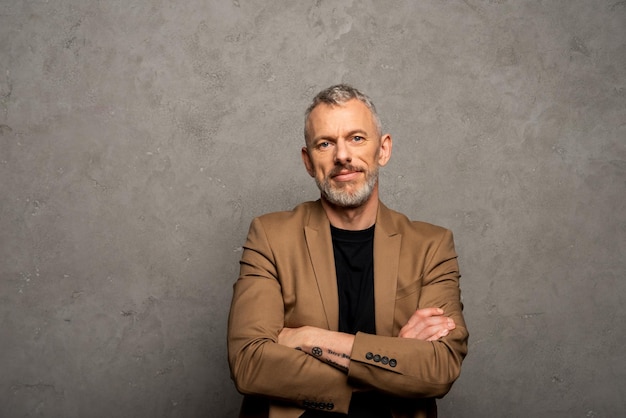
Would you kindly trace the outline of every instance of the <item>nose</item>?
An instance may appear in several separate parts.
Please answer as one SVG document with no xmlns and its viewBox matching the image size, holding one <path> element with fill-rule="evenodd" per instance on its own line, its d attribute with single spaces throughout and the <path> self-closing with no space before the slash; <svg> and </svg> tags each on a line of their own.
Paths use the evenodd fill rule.
<svg viewBox="0 0 626 418">
<path fill-rule="evenodd" d="M 335 164 L 342 165 L 346 164 L 351 162 L 351 155 L 349 147 L 345 140 L 340 140 L 336 142 L 334 160 L 335 158 Z"/>
</svg>

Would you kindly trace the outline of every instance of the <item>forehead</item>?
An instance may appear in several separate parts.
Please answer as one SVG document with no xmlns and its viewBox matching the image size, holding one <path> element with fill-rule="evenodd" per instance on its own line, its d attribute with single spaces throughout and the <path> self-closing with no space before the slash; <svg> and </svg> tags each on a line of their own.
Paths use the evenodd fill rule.
<svg viewBox="0 0 626 418">
<path fill-rule="evenodd" d="M 326 135 L 331 136 L 337 135 L 343 132 L 359 130 L 373 136 L 376 129 L 373 116 L 369 108 L 358 99 L 352 99 L 344 103 L 335 105 L 323 103 L 316 106 L 311 112 L 307 120 L 307 129 L 312 138 Z"/>
</svg>

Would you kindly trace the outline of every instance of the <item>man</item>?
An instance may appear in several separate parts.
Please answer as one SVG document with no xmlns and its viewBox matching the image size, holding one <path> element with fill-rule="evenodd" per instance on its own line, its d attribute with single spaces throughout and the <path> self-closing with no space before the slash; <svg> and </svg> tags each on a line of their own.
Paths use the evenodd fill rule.
<svg viewBox="0 0 626 418">
<path fill-rule="evenodd" d="M 387 208 L 379 201 L 378 170 L 390 160 L 392 146 L 391 135 L 383 134 L 375 107 L 367 96 L 347 85 L 337 85 L 322 91 L 314 99 L 305 116 L 305 145 L 301 153 L 306 170 L 315 180 L 321 192 L 321 200 L 301 204 L 291 211 L 269 214 L 253 219 L 240 263 L 240 276 L 235 285 L 228 326 L 228 348 L 231 373 L 238 390 L 245 394 L 240 417 L 436 417 L 435 398 L 445 395 L 459 375 L 462 361 L 466 354 L 468 334 L 462 314 L 459 285 L 459 273 L 452 235 L 448 230 L 421 222 L 411 222 L 404 216 Z"/>
</svg>

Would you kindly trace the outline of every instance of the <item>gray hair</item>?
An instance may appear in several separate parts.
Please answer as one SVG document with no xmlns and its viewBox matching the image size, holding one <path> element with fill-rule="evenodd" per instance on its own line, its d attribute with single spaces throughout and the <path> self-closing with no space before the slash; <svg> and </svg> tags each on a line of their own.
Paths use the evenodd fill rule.
<svg viewBox="0 0 626 418">
<path fill-rule="evenodd" d="M 305 112 L 305 123 L 304 132 L 305 140 L 308 144 L 307 122 L 310 114 L 316 106 L 323 103 L 329 105 L 338 105 L 343 104 L 353 99 L 357 99 L 367 106 L 367 108 L 371 111 L 377 131 L 378 136 L 382 135 L 382 125 L 375 107 L 371 99 L 366 95 L 357 89 L 345 84 L 337 84 L 320 91 L 314 98 L 312 102 Z"/>
</svg>

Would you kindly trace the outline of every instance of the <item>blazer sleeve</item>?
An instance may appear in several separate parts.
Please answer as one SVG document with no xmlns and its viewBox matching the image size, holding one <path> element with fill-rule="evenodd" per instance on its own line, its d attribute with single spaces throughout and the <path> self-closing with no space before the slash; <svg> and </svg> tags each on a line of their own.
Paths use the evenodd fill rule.
<svg viewBox="0 0 626 418">
<path fill-rule="evenodd" d="M 257 218 L 252 222 L 240 264 L 240 276 L 235 284 L 229 317 L 227 343 L 228 347 L 228 358 L 232 377 L 239 392 L 248 395 L 257 395 L 305 408 L 315 408 L 347 413 L 353 388 L 348 382 L 346 374 L 300 351 L 277 344 L 278 335 L 285 323 L 283 298 L 274 255 L 261 220 Z"/>
<path fill-rule="evenodd" d="M 460 296 L 459 281 L 460 275 L 452 235 L 448 230 L 440 229 L 443 233 L 428 246 L 418 288 L 420 292 L 417 301 L 417 305 L 402 307 L 400 301 L 396 299 L 396 315 L 403 314 L 397 310 L 405 310 L 402 321 L 396 325 L 392 336 L 381 336 L 357 333 L 352 351 L 349 378 L 352 383 L 362 385 L 392 395 L 407 398 L 440 397 L 446 394 L 460 374 L 462 360 L 467 353 L 468 331 L 463 317 Z M 446 315 L 454 319 L 456 327 L 449 335 L 434 342 L 429 342 L 396 337 L 400 327 L 406 322 L 405 318 L 411 315 L 416 308 L 439 307 L 443 309 Z M 424 257 L 424 253 L 414 256 Z"/>
</svg>

